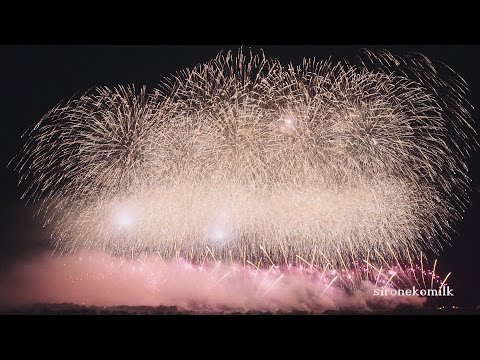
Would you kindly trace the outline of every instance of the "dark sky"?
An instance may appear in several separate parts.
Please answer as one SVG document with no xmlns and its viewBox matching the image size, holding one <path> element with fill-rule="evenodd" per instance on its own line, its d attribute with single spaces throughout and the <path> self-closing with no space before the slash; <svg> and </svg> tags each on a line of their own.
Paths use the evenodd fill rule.
<svg viewBox="0 0 480 360">
<path fill-rule="evenodd" d="M 198 45 L 192 46 L 78 46 L 14 46 L 0 46 L 0 90 L 2 126 L 1 130 L 0 187 L 2 203 L 1 216 L 0 258 L 14 260 L 35 248 L 46 243 L 39 221 L 32 220 L 33 211 L 20 200 L 21 189 L 16 186 L 17 177 L 11 168 L 5 168 L 8 161 L 20 150 L 21 142 L 20 137 L 27 127 L 38 120 L 59 101 L 94 86 L 114 86 L 118 84 L 148 85 L 151 89 L 166 75 L 186 67 L 191 67 L 214 57 L 219 50 L 236 50 L 239 46 L 202 46 Z M 386 46 L 357 45 L 353 46 L 256 46 L 251 47 L 257 50 L 263 48 L 268 56 L 275 57 L 285 64 L 291 62 L 299 64 L 303 57 L 329 58 L 353 58 L 363 46 L 370 49 L 384 48 L 400 55 L 415 51 L 420 52 L 428 57 L 444 62 L 460 74 L 468 83 L 471 91 L 469 100 L 477 109 L 480 105 L 480 46 Z M 457 225 L 456 230 L 459 235 L 452 240 L 452 246 L 446 248 L 439 258 L 439 270 L 444 273 L 452 272 L 450 284 L 455 288 L 457 302 L 467 305 L 480 305 L 480 270 L 479 263 L 480 243 L 477 239 L 477 223 L 480 218 L 480 198 L 478 190 L 472 196 L 472 204 L 467 211 L 464 221 Z M 477 190 L 480 176 L 479 155 L 478 151 L 469 163 Z M 478 110 L 474 110 L 474 118 L 479 122 Z"/>
</svg>

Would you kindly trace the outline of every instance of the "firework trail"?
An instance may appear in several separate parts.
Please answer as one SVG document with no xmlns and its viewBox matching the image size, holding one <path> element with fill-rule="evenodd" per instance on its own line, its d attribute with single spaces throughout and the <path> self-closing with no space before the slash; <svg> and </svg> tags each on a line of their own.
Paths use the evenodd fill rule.
<svg viewBox="0 0 480 360">
<path fill-rule="evenodd" d="M 184 258 L 199 264 L 212 252 L 216 260 L 235 260 L 287 265 L 301 259 L 319 258 L 333 268 L 356 267 L 364 258 L 373 263 L 418 259 L 422 251 L 439 251 L 452 234 L 452 223 L 459 220 L 467 204 L 470 180 L 465 162 L 477 144 L 468 102 L 464 99 L 467 89 L 465 82 L 448 67 L 419 55 L 399 57 L 386 52 L 376 53 L 365 51 L 354 62 L 305 59 L 302 65 L 283 65 L 263 54 L 220 54 L 213 60 L 167 78 L 152 94 L 130 87 L 95 89 L 55 107 L 30 130 L 22 153 L 16 161 L 21 181 L 28 184 L 23 197 L 40 203 L 40 211 L 51 228 L 55 248 L 61 252 L 72 252 L 85 248 L 121 255 L 159 252 L 163 258 Z"/>
</svg>

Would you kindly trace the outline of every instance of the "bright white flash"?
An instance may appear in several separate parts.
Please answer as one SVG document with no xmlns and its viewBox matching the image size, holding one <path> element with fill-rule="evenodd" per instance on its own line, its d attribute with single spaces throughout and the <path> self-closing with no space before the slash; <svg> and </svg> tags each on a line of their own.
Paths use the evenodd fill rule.
<svg viewBox="0 0 480 360">
<path fill-rule="evenodd" d="M 285 124 L 288 128 L 292 128 L 294 125 L 294 119 L 290 117 L 287 117 L 285 120 Z"/>
<path fill-rule="evenodd" d="M 131 228 L 134 224 L 134 217 L 130 209 L 120 209 L 115 212 L 114 217 L 114 221 L 119 228 L 127 229 Z"/>
<path fill-rule="evenodd" d="M 222 245 L 227 243 L 230 239 L 230 235 L 229 231 L 230 225 L 229 216 L 224 212 L 222 212 L 209 228 L 207 233 L 207 237 L 211 240 L 218 245 Z"/>
<path fill-rule="evenodd" d="M 286 132 L 284 133 L 291 134 L 295 129 L 295 124 L 296 122 L 294 117 L 290 116 L 286 116 L 283 120 L 280 126 L 281 131 Z"/>
<path fill-rule="evenodd" d="M 218 225 L 214 227 L 210 233 L 212 239 L 216 241 L 216 242 L 223 243 L 227 237 L 227 233 L 224 228 L 221 227 L 223 226 Z"/>
</svg>

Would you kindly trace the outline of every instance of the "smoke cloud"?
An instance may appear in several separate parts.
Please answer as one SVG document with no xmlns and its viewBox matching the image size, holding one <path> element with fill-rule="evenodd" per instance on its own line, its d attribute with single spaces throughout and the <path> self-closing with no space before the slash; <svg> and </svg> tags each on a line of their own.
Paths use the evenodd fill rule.
<svg viewBox="0 0 480 360">
<path fill-rule="evenodd" d="M 273 267 L 258 270 L 251 266 L 240 264 L 224 264 L 219 262 L 194 265 L 180 259 L 164 262 L 157 256 L 151 256 L 140 259 L 123 259 L 106 254 L 84 251 L 74 255 L 53 256 L 46 252 L 15 264 L 0 276 L 0 304 L 4 307 L 27 305 L 41 303 L 70 303 L 89 306 L 174 306 L 181 310 L 201 313 L 218 312 L 225 313 L 254 311 L 269 312 L 305 311 L 317 314 L 330 310 L 372 311 L 382 309 L 393 309 L 399 306 L 421 307 L 425 302 L 426 298 L 412 297 L 374 296 L 375 284 L 363 281 L 356 290 L 349 291 L 340 280 L 331 284 L 297 267 L 282 270 Z"/>
</svg>

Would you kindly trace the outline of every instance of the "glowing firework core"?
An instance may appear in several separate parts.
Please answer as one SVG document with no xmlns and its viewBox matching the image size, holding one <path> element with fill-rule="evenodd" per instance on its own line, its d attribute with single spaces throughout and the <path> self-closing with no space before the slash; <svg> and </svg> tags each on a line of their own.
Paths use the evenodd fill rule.
<svg viewBox="0 0 480 360">
<path fill-rule="evenodd" d="M 124 211 L 119 211 L 115 216 L 115 221 L 120 227 L 129 229 L 134 223 L 134 220 L 132 215 L 127 211 L 123 210 Z"/>
</svg>

